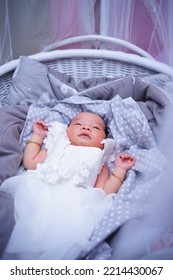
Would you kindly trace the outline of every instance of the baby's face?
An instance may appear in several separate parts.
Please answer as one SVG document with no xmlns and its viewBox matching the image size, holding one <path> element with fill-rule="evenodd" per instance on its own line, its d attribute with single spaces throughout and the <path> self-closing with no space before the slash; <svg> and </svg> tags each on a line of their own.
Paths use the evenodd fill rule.
<svg viewBox="0 0 173 280">
<path fill-rule="evenodd" d="M 104 144 L 100 143 L 106 138 L 105 127 L 106 129 L 105 124 L 101 117 L 93 113 L 85 112 L 78 114 L 77 116 L 73 118 L 67 130 L 67 134 L 70 141 L 72 145 L 81 146 L 96 147 L 102 149 L 103 149 L 104 145 Z"/>
</svg>

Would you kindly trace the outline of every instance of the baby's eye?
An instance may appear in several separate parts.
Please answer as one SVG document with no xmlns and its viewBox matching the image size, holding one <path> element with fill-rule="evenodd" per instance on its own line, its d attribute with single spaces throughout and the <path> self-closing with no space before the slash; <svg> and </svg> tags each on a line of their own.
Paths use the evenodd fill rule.
<svg viewBox="0 0 173 280">
<path fill-rule="evenodd" d="M 94 129 L 99 130 L 101 129 L 97 126 L 93 126 Z"/>
<path fill-rule="evenodd" d="M 80 123 L 76 123 L 74 124 L 80 126 L 82 124 Z"/>
</svg>

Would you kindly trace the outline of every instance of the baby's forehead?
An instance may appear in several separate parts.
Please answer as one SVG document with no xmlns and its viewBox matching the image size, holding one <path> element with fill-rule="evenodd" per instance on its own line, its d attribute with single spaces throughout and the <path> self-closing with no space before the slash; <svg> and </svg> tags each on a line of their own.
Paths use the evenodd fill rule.
<svg viewBox="0 0 173 280">
<path fill-rule="evenodd" d="M 101 125 L 105 126 L 104 120 L 99 116 L 97 114 L 86 112 L 82 112 L 84 113 L 80 113 L 72 119 L 72 121 L 81 120 L 87 121 L 100 123 Z"/>
</svg>

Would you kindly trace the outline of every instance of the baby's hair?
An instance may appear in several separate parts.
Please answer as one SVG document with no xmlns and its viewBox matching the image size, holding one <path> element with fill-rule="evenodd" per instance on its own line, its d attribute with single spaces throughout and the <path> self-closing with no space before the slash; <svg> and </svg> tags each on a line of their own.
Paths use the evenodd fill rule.
<svg viewBox="0 0 173 280">
<path fill-rule="evenodd" d="M 107 125 L 105 123 L 105 130 L 106 138 L 109 134 L 109 129 Z"/>
</svg>

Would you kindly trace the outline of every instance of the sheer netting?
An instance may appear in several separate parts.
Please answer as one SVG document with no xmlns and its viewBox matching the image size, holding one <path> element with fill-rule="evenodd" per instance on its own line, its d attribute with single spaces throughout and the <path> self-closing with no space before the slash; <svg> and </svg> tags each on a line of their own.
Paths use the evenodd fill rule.
<svg viewBox="0 0 173 280">
<path fill-rule="evenodd" d="M 33 0 L 29 1 L 25 0 L 21 1 L 17 0 L 12 1 L 8 0 L 0 0 L 1 5 L 0 14 L 0 65 L 10 60 L 17 58 L 21 55 L 30 55 L 48 49 L 52 49 L 59 40 L 80 35 L 98 34 L 116 37 L 120 39 L 124 39 L 142 48 L 158 60 L 173 66 L 173 40 L 171 36 L 171 32 L 173 25 L 173 19 L 172 15 L 173 7 L 173 0 L 128 0 L 68 0 L 64 1 L 58 0 Z M 76 47 L 76 44 L 71 47 Z"/>
<path fill-rule="evenodd" d="M 126 40 L 140 47 L 149 53 L 157 59 L 168 64 L 173 65 L 173 40 L 171 34 L 171 32 L 173 25 L 172 13 L 173 9 L 173 1 L 169 0 L 140 0 L 142 1 L 134 0 L 127 1 L 125 0 L 120 1 L 118 0 L 101 0 L 101 28 L 100 33 L 103 35 L 107 35 L 115 37 Z"/>
<path fill-rule="evenodd" d="M 95 34 L 95 23 L 94 10 L 95 0 L 68 0 L 64 1 L 60 0 L 16 0 L 12 1 L 8 0 L 0 0 L 1 9 L 0 10 L 0 64 L 3 64 L 8 61 L 17 58 L 21 55 L 29 55 L 43 51 L 46 47 L 51 46 L 57 41 L 74 36 L 80 35 Z"/>
</svg>

